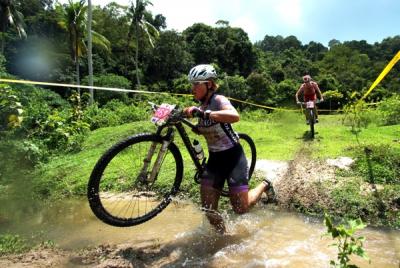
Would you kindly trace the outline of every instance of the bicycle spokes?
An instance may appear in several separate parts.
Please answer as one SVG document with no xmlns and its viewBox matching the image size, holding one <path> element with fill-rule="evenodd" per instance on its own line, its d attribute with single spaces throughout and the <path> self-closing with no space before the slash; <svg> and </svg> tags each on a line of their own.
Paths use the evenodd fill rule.
<svg viewBox="0 0 400 268">
<path fill-rule="evenodd" d="M 145 214 L 159 204 L 159 199 L 163 199 L 163 192 L 167 189 L 163 189 L 162 185 L 168 183 L 169 178 L 176 178 L 168 175 L 176 172 L 175 165 L 175 161 L 168 150 L 169 142 L 143 142 L 132 145 L 121 152 L 113 158 L 104 170 L 102 180 L 99 186 L 99 196 L 105 209 L 114 215 L 119 217 L 128 218 L 139 215 Z"/>
</svg>

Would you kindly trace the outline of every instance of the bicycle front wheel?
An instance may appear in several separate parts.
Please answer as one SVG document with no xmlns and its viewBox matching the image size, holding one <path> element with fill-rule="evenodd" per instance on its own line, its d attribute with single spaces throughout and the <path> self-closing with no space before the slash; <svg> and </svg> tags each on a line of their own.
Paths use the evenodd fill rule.
<svg viewBox="0 0 400 268">
<path fill-rule="evenodd" d="M 88 185 L 88 198 L 90 206 L 94 214 L 102 221 L 113 226 L 121 227 L 125 227 L 137 225 L 149 220 L 154 217 L 164 209 L 171 202 L 171 196 L 175 195 L 178 191 L 180 186 L 183 174 L 183 163 L 181 153 L 174 143 L 169 144 L 161 159 L 159 156 L 163 143 L 163 139 L 159 136 L 155 134 L 138 134 L 118 143 L 109 149 L 99 160 L 92 171 Z M 159 157 L 159 163 L 158 168 L 153 168 Z"/>
</svg>

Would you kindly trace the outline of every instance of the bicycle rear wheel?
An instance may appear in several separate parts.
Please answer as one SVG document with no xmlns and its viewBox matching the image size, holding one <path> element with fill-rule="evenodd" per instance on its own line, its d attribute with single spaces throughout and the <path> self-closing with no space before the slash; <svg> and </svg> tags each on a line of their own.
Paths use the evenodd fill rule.
<svg viewBox="0 0 400 268">
<path fill-rule="evenodd" d="M 249 174 L 248 178 L 249 182 L 250 180 L 255 168 L 257 155 L 256 151 L 256 147 L 254 142 L 251 138 L 251 137 L 246 134 L 242 133 L 238 133 L 240 139 L 240 143 L 242 147 L 248 162 L 248 170 Z M 229 191 L 227 186 L 225 186 L 221 193 L 222 196 L 229 196 Z"/>
<path fill-rule="evenodd" d="M 313 140 L 315 133 L 314 127 L 315 123 L 315 115 L 313 110 L 312 109 L 308 110 L 310 111 L 309 116 L 310 132 L 311 137 Z"/>
<path fill-rule="evenodd" d="M 108 224 L 119 227 L 126 227 L 140 224 L 151 219 L 167 207 L 171 200 L 171 196 L 175 195 L 179 189 L 183 174 L 183 165 L 181 153 L 174 143 L 170 143 L 162 160 L 158 174 L 152 182 L 149 178 L 153 167 L 161 148 L 163 141 L 160 136 L 153 134 L 138 134 L 118 143 L 109 149 L 97 162 L 92 172 L 89 180 L 87 193 L 90 206 L 93 212 L 99 219 Z M 152 145 L 155 150 L 149 162 L 146 162 L 147 155 Z M 148 167 L 144 170 L 143 165 Z"/>
</svg>

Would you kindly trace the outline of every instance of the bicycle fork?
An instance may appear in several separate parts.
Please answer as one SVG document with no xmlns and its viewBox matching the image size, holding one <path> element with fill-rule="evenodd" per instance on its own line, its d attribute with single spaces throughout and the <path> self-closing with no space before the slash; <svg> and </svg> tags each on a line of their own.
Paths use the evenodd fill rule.
<svg viewBox="0 0 400 268">
<path fill-rule="evenodd" d="M 162 144 L 157 154 L 157 157 L 152 168 L 150 172 L 148 172 L 149 167 L 152 161 L 153 157 L 156 152 L 157 142 L 153 142 L 150 147 L 145 159 L 143 161 L 143 166 L 140 172 L 140 173 L 139 177 L 142 182 L 149 183 L 153 183 L 156 179 L 158 175 L 161 165 L 167 152 L 168 147 L 171 142 L 171 140 L 163 140 Z M 150 176 L 147 175 L 150 173 Z"/>
</svg>

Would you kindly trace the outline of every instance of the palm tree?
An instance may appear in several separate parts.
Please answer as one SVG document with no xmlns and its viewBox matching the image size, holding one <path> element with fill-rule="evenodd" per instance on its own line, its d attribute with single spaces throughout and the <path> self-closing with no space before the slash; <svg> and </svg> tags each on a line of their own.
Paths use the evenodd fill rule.
<svg viewBox="0 0 400 268">
<path fill-rule="evenodd" d="M 81 0 L 75 3 L 71 0 L 69 0 L 68 5 L 62 5 L 58 4 L 56 7 L 57 14 L 59 15 L 59 25 L 68 32 L 70 49 L 71 56 L 76 66 L 76 73 L 77 85 L 80 85 L 79 66 L 79 58 L 87 51 L 85 41 L 87 21 L 86 15 L 87 7 L 85 4 L 86 0 Z M 102 35 L 94 31 L 91 31 L 93 43 L 98 45 L 105 49 L 106 51 L 110 51 L 110 42 Z M 80 90 L 78 87 L 78 91 L 80 94 Z"/>
<path fill-rule="evenodd" d="M 92 52 L 92 36 L 91 31 L 92 33 L 92 26 L 91 28 L 92 22 L 92 7 L 91 0 L 88 0 L 88 16 L 87 25 L 88 45 L 88 68 L 89 82 L 90 90 L 89 88 L 90 94 L 90 103 L 88 104 L 92 105 L 94 101 L 93 90 L 93 71 Z"/>
<path fill-rule="evenodd" d="M 25 25 L 23 19 L 23 15 L 16 8 L 16 2 L 13 0 L 0 0 L 0 21 L 1 43 L 1 53 L 4 54 L 5 43 L 6 33 L 10 25 L 14 27 L 17 31 L 20 38 L 26 38 Z"/>
<path fill-rule="evenodd" d="M 159 36 L 159 32 L 151 23 L 147 21 L 145 16 L 146 10 L 146 6 L 153 4 L 148 0 L 136 0 L 136 5 L 134 5 L 132 1 L 129 10 L 130 14 L 132 18 L 131 20 L 127 38 L 127 43 L 125 49 L 125 59 L 127 58 L 128 48 L 130 44 L 132 37 L 133 31 L 136 39 L 135 42 L 135 63 L 136 73 L 137 87 L 140 87 L 139 70 L 138 64 L 139 50 L 139 38 L 140 34 L 144 34 L 152 47 L 154 47 L 154 43 L 155 39 Z M 125 72 L 126 70 L 126 63 L 125 65 Z"/>
</svg>

